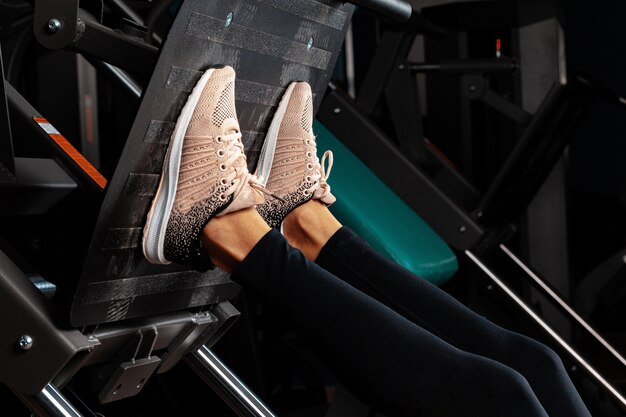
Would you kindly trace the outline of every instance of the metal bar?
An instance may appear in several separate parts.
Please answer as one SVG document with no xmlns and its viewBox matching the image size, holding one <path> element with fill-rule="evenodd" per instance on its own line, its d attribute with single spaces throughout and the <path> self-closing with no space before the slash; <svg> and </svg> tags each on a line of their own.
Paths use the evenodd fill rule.
<svg viewBox="0 0 626 417">
<path fill-rule="evenodd" d="M 356 99 L 356 77 L 355 58 L 354 37 L 353 28 L 351 24 L 346 32 L 345 46 L 344 50 L 345 56 L 345 63 L 346 79 L 347 91 L 351 98 Z"/>
<path fill-rule="evenodd" d="M 1 47 L 0 50 L 0 170 L 2 166 L 8 170 L 11 174 L 15 174 L 15 163 L 13 149 L 11 124 L 10 123 L 8 108 L 7 96 L 4 83 L 4 73 Z"/>
<path fill-rule="evenodd" d="M 46 280 L 42 277 L 38 275 L 29 275 L 29 279 L 34 286 L 45 295 L 47 299 L 52 299 L 57 289 L 56 285 Z"/>
<path fill-rule="evenodd" d="M 397 141 L 400 148 L 408 157 L 420 166 L 425 167 L 434 164 L 426 150 L 419 98 L 417 92 L 416 78 L 414 74 L 407 70 L 405 66 L 401 66 L 393 70 L 389 78 L 384 92 L 391 115 L 392 122 L 394 126 Z"/>
<path fill-rule="evenodd" d="M 81 55 L 77 54 L 75 57 L 76 61 L 76 68 L 79 111 L 81 150 L 86 159 L 92 163 L 96 168 L 100 168 L 100 153 L 98 100 L 97 73 L 94 67 Z"/>
<path fill-rule="evenodd" d="M 396 21 L 399 22 L 406 22 L 411 16 L 412 12 L 412 8 L 411 4 L 403 0 L 352 0 L 349 2 L 356 5 L 370 10 L 376 13 Z"/>
<path fill-rule="evenodd" d="M 275 417 L 276 415 L 232 372 L 207 346 L 203 346 L 197 351 L 185 356 L 185 360 L 203 379 L 231 408 L 239 417 Z"/>
<path fill-rule="evenodd" d="M 143 41 L 116 31 L 100 24 L 85 13 L 80 13 L 82 25 L 73 42 L 73 46 L 82 53 L 87 54 L 116 66 L 145 77 L 149 77 L 155 66 L 158 55 L 159 49 Z"/>
<path fill-rule="evenodd" d="M 564 300 L 560 296 L 552 287 L 543 280 L 532 270 L 525 264 L 509 249 L 504 244 L 499 244 L 500 249 L 520 267 L 539 287 L 543 289 L 548 296 L 554 301 L 571 317 L 597 340 L 601 344 L 620 362 L 626 366 L 626 358 L 621 354 L 588 323 Z"/>
<path fill-rule="evenodd" d="M 84 417 L 65 397 L 55 386 L 48 383 L 41 392 L 34 396 L 25 396 L 16 392 L 16 394 L 25 405 L 38 417 Z"/>
<path fill-rule="evenodd" d="M 140 25 L 145 26 L 145 22 L 143 18 L 135 12 L 132 8 L 127 5 L 125 1 L 121 0 L 105 0 L 106 4 L 120 15 Z M 162 41 L 161 37 L 157 33 L 152 33 L 152 37 L 159 45 Z"/>
<path fill-rule="evenodd" d="M 532 115 L 514 103 L 505 99 L 501 96 L 497 94 L 492 90 L 486 87 L 480 98 L 482 102 L 490 106 L 491 108 L 512 120 L 522 126 L 528 126 L 532 120 Z"/>
<path fill-rule="evenodd" d="M 144 26 L 144 19 L 140 16 L 130 7 L 122 0 L 105 0 L 105 4 L 122 16 L 139 24 Z"/>
<path fill-rule="evenodd" d="M 407 43 L 404 39 L 409 35 L 400 31 L 387 31 L 384 34 L 375 52 L 360 88 L 360 91 L 356 99 L 358 106 L 368 115 L 373 114 L 376 107 L 378 105 L 384 91 L 389 75 L 397 66 L 398 60 L 405 60 L 408 52 L 406 48 Z"/>
<path fill-rule="evenodd" d="M 464 252 L 469 259 L 473 262 L 502 290 L 520 307 L 545 331 L 547 332 L 552 339 L 573 357 L 575 361 L 601 385 L 605 388 L 623 409 L 626 410 L 626 398 L 614 387 L 597 371 L 571 346 L 567 342 L 512 290 L 473 253 L 469 249 Z"/>
<path fill-rule="evenodd" d="M 537 204 L 536 196 L 557 165 L 570 141 L 575 130 L 593 101 L 594 97 L 590 91 L 578 88 L 574 85 L 565 86 L 555 83 L 552 88 L 546 95 L 527 128 L 486 192 L 476 212 L 481 224 L 491 227 L 519 221 L 525 209 L 533 202 Z M 534 210 L 534 218 L 539 219 L 545 214 L 542 210 Z M 547 219 L 543 219 L 542 224 L 550 223 Z M 537 254 L 541 258 L 541 251 Z M 547 196 L 553 197 L 548 192 Z"/>
<path fill-rule="evenodd" d="M 34 120 L 34 118 L 43 119 L 40 113 L 9 83 L 5 81 L 5 88 L 7 92 L 8 101 L 13 117 L 14 130 L 20 132 L 25 136 L 32 138 L 45 146 L 47 151 L 51 151 L 58 163 L 68 171 L 74 180 L 78 180 L 80 184 L 89 193 L 85 195 L 84 203 L 91 201 L 99 206 L 99 201 L 102 194 L 102 187 L 90 176 L 79 165 L 70 155 L 61 148 L 45 129 L 54 129 L 54 127 L 48 123 L 42 121 L 43 126 Z"/>
<path fill-rule="evenodd" d="M 419 63 L 408 63 L 410 70 L 414 72 L 435 72 L 450 75 L 462 75 L 470 73 L 486 75 L 493 74 L 513 74 L 519 68 L 514 60 L 506 58 L 500 58 L 498 59 L 472 59 L 453 61 L 444 61 L 439 64 Z"/>
<path fill-rule="evenodd" d="M 87 60 L 103 75 L 108 78 L 117 85 L 124 91 L 134 98 L 139 99 L 142 93 L 142 88 L 132 76 L 125 71 L 115 66 L 101 60 L 86 55 Z"/>
</svg>

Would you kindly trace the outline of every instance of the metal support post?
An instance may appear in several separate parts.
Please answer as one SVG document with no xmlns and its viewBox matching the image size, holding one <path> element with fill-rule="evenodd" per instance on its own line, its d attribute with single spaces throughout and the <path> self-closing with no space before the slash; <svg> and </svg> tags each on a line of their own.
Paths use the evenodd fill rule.
<svg viewBox="0 0 626 417">
<path fill-rule="evenodd" d="M 571 345 L 555 328 L 549 324 L 514 291 L 505 283 L 503 279 L 494 273 L 476 254 L 469 250 L 465 250 L 465 254 L 485 275 L 495 286 L 505 293 L 508 298 L 528 315 L 536 325 L 540 327 L 549 337 L 551 341 L 565 351 L 577 364 L 584 371 L 600 386 L 604 388 L 615 402 L 622 410 L 626 410 L 626 399 L 620 391 L 614 386 Z"/>
<path fill-rule="evenodd" d="M 237 377 L 207 346 L 203 346 L 198 350 L 186 356 L 185 360 L 195 371 L 231 408 L 239 417 L 275 417 L 276 415 Z"/>
<path fill-rule="evenodd" d="M 16 392 L 16 394 L 23 403 L 38 417 L 83 417 L 82 415 L 67 399 L 54 385 L 47 384 L 41 392 L 34 396 L 26 396 Z"/>
<path fill-rule="evenodd" d="M 2 52 L 0 47 L 0 171 L 2 171 L 2 166 L 12 174 L 15 174 L 15 165 L 12 141 L 12 135 L 8 109 L 7 97 L 4 84 L 4 72 L 2 58 Z"/>
</svg>

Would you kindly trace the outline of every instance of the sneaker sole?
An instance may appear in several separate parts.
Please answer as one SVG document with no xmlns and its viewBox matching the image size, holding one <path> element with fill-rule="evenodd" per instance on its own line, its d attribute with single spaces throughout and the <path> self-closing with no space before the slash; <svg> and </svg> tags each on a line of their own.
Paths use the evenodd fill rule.
<svg viewBox="0 0 626 417">
<path fill-rule="evenodd" d="M 164 253 L 164 243 L 167 226 L 172 209 L 176 193 L 183 142 L 187 128 L 203 90 L 215 69 L 209 69 L 202 76 L 189 96 L 176 123 L 174 130 L 171 136 L 163 167 L 160 183 L 148 214 L 144 230 L 142 243 L 144 255 L 149 262 L 155 264 L 170 264 L 171 262 L 166 259 Z"/>
<path fill-rule="evenodd" d="M 270 125 L 262 148 L 260 152 L 259 159 L 257 164 L 256 175 L 261 178 L 261 181 L 264 186 L 266 185 L 269 177 L 276 148 L 276 144 L 280 127 L 289 103 L 294 88 L 297 82 L 292 82 L 288 87 L 281 100 Z"/>
</svg>

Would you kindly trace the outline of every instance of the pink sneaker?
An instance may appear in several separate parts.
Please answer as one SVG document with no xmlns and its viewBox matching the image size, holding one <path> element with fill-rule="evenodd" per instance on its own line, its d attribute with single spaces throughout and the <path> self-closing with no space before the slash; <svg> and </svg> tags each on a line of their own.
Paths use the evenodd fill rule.
<svg viewBox="0 0 626 417">
<path fill-rule="evenodd" d="M 149 262 L 157 264 L 168 264 L 172 262 L 194 266 L 198 269 L 207 269 L 212 267 L 200 245 L 200 232 L 213 216 L 219 216 L 263 203 L 265 190 L 254 175 L 249 173 L 236 114 L 234 93 L 235 83 L 235 71 L 229 66 L 222 68 L 211 68 L 204 73 L 190 95 L 178 119 L 170 140 L 159 186 L 149 212 L 143 235 L 143 252 Z"/>
<path fill-rule="evenodd" d="M 294 82 L 287 89 L 278 107 L 267 134 L 258 162 L 256 173 L 259 178 L 279 199 L 268 199 L 257 207 L 258 212 L 271 227 L 279 228 L 284 218 L 294 209 L 312 199 L 317 199 L 329 206 L 337 200 L 331 193 L 327 180 L 333 163 L 332 151 L 325 151 L 321 163 L 318 158 L 315 137 L 312 130 L 313 118 L 312 92 L 308 82 Z M 328 158 L 328 170 L 324 167 Z"/>
</svg>

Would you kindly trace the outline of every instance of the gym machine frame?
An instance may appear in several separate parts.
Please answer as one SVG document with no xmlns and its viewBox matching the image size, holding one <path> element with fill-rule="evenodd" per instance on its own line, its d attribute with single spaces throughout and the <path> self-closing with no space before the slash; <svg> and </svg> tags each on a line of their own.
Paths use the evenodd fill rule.
<svg viewBox="0 0 626 417">
<path fill-rule="evenodd" d="M 0 250 L 0 297 L 6 313 L 2 322 L 3 338 L 9 342 L 0 355 L 3 366 L 0 370 L 0 382 L 6 384 L 36 416 L 81 416 L 82 412 L 61 392 L 81 368 L 92 366 L 98 369 L 99 399 L 103 404 L 136 395 L 154 373 L 166 372 L 183 359 L 240 416 L 274 416 L 273 412 L 210 350 L 240 314 L 228 300 L 198 308 L 87 326 L 79 330 L 67 324 L 67 319 L 51 301 L 55 286 L 39 277 L 28 277 L 4 252 Z M 76 166 L 76 160 L 61 150 L 51 138 L 59 134 L 4 78 L 0 53 L 0 69 L 3 81 L 0 85 L 0 164 L 0 184 L 4 197 L 0 215 L 22 214 L 27 207 L 29 214 L 43 214 L 77 188 L 81 190 L 79 201 L 85 209 L 97 211 L 103 197 L 103 186 Z M 124 17 L 122 30 L 113 30 L 101 24 L 103 2 L 84 1 L 84 8 L 79 7 L 79 0 L 32 0 L 34 36 L 47 49 L 68 49 L 81 53 L 102 73 L 138 100 L 159 57 L 159 48 L 141 38 L 145 31 L 141 18 L 121 0 L 104 0 L 110 8 Z M 38 138 L 55 158 L 42 161 L 13 156 L 12 140 L 16 133 Z M 363 0 L 351 2 L 395 20 L 407 20 L 411 12 L 410 6 L 402 0 Z M 160 42 L 160 38 L 153 33 L 148 40 Z"/>
</svg>

